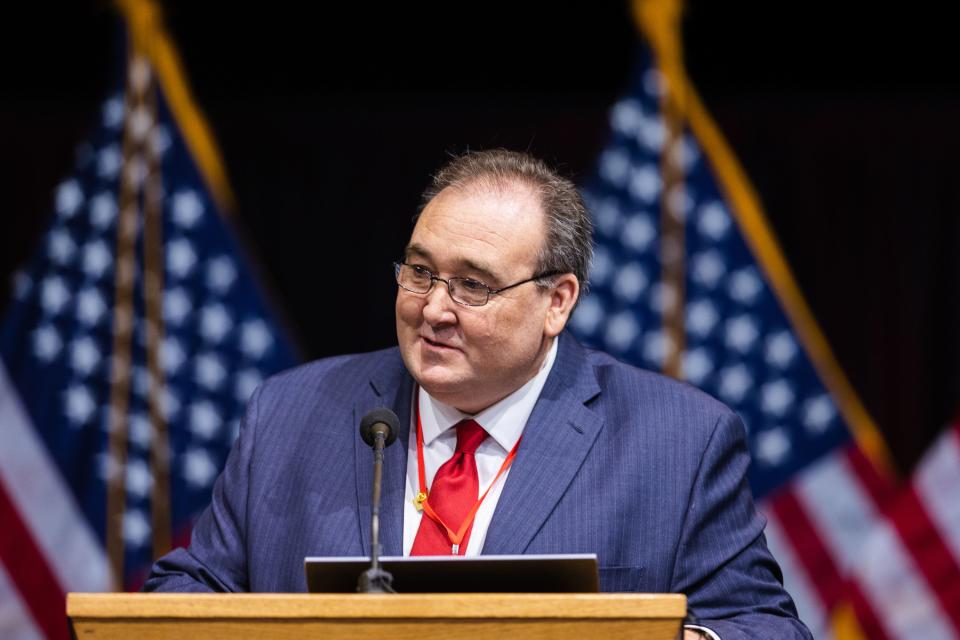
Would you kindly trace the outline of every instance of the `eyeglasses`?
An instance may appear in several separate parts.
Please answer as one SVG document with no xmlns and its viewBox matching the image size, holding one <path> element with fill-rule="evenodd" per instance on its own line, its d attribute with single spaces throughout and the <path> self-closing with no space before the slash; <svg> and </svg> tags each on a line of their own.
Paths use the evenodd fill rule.
<svg viewBox="0 0 960 640">
<path fill-rule="evenodd" d="M 558 275 L 563 272 L 556 271 L 541 273 L 526 279 L 498 289 L 492 289 L 485 284 L 475 279 L 460 277 L 454 277 L 447 279 L 439 277 L 424 267 L 402 263 L 394 263 L 395 274 L 397 283 L 400 287 L 413 293 L 426 294 L 430 292 L 437 281 L 444 282 L 447 286 L 449 295 L 454 302 L 466 306 L 483 306 L 489 301 L 489 297 L 520 285 L 543 278 Z"/>
</svg>

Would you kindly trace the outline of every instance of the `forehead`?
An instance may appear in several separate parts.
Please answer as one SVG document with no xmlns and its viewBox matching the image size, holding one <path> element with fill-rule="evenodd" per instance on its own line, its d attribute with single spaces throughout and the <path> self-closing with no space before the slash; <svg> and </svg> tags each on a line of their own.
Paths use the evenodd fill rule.
<svg viewBox="0 0 960 640">
<path fill-rule="evenodd" d="M 424 209 L 418 220 L 407 249 L 408 253 L 424 254 L 431 259 L 485 267 L 494 273 L 535 264 L 536 256 L 544 240 L 546 225 L 538 195 L 531 189 L 520 185 L 511 185 L 498 188 L 480 185 L 461 188 L 447 188 L 440 192 Z"/>
</svg>

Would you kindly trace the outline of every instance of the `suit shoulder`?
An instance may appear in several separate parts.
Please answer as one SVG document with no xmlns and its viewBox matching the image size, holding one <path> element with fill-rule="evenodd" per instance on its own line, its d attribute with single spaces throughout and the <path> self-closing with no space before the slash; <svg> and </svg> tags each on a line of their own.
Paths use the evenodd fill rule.
<svg viewBox="0 0 960 640">
<path fill-rule="evenodd" d="M 275 374 L 266 380 L 260 387 L 261 393 L 272 396 L 290 393 L 299 395 L 308 389 L 322 389 L 326 388 L 349 389 L 369 382 L 374 375 L 386 371 L 403 371 L 403 362 L 397 347 L 365 353 L 341 355 L 318 359 Z"/>
</svg>

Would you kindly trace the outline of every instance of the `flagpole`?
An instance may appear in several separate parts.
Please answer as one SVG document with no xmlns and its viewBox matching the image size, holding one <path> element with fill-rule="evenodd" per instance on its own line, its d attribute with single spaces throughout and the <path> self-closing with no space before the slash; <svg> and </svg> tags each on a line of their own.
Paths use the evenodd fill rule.
<svg viewBox="0 0 960 640">
<path fill-rule="evenodd" d="M 685 86 L 675 81 L 676 73 L 661 73 L 656 79 L 659 92 L 659 107 L 665 133 L 660 160 L 662 187 L 660 194 L 661 226 L 660 242 L 661 284 L 660 295 L 662 324 L 664 336 L 664 353 L 662 369 L 666 375 L 683 380 L 683 357 L 686 347 L 685 317 L 686 299 L 686 230 L 684 153 L 685 109 Z M 655 24 L 660 46 L 654 48 L 657 65 L 660 69 L 682 69 L 679 22 L 682 9 L 682 2 L 644 2 L 645 22 Z"/>
<path fill-rule="evenodd" d="M 133 44 L 128 44 L 128 55 L 123 142 L 122 168 L 120 180 L 119 215 L 117 227 L 112 349 L 110 391 L 109 432 L 109 455 L 108 459 L 106 544 L 113 589 L 122 591 L 124 583 L 124 553 L 123 522 L 126 509 L 126 476 L 128 437 L 128 416 L 130 400 L 130 379 L 132 359 L 132 336 L 134 312 L 133 295 L 136 265 L 136 240 L 139 215 L 136 162 L 130 160 L 140 152 L 139 144 L 132 134 L 128 115 L 143 106 L 143 61 L 135 57 Z"/>
<path fill-rule="evenodd" d="M 150 510 L 154 560 L 170 551 L 172 534 L 170 499 L 170 445 L 165 411 L 163 403 L 166 387 L 166 381 L 161 361 L 161 348 L 165 332 L 162 309 L 162 296 L 164 288 L 162 183 L 161 159 L 156 145 L 148 143 L 145 148 L 148 170 L 144 191 L 144 224 L 143 243 L 144 265 L 144 288 L 147 344 L 146 353 L 150 384 L 148 398 L 151 429 L 150 460 L 152 482 Z M 153 73 L 147 98 L 152 134 L 157 120 L 157 86 Z"/>
</svg>

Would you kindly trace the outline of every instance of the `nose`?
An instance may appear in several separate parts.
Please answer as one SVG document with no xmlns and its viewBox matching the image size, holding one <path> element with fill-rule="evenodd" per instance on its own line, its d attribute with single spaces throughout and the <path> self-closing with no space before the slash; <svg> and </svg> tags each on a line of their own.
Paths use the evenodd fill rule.
<svg viewBox="0 0 960 640">
<path fill-rule="evenodd" d="M 425 321 L 432 326 L 436 326 L 453 324 L 457 322 L 456 309 L 457 305 L 450 296 L 446 283 L 437 281 L 430 292 L 425 295 L 425 300 L 423 308 L 423 316 Z"/>
</svg>

